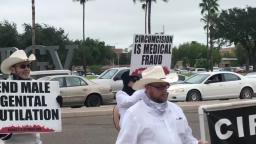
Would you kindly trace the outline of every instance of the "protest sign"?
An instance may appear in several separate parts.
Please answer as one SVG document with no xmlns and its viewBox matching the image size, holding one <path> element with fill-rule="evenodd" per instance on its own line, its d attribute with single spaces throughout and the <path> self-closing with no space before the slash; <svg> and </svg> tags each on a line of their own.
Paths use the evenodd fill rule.
<svg viewBox="0 0 256 144">
<path fill-rule="evenodd" d="M 253 144 L 255 143 L 256 135 L 256 100 L 251 100 L 253 101 L 231 102 L 231 103 L 212 105 L 202 106 L 199 108 L 200 122 L 201 137 L 205 139 L 205 135 L 204 120 L 202 114 L 205 114 L 207 119 L 210 139 L 211 144 Z"/>
<path fill-rule="evenodd" d="M 140 74 L 144 69 L 150 66 L 158 65 L 162 65 L 166 74 L 170 72 L 172 49 L 173 37 L 169 35 L 145 35 L 135 34 L 134 39 L 133 47 L 131 55 L 131 74 L 134 75 Z"/>
<path fill-rule="evenodd" d="M 56 103 L 56 98 L 59 94 L 59 87 L 58 82 L 52 81 L 25 81 L 5 80 L 1 80 L 0 83 L 0 133 L 8 133 L 41 132 L 57 132 L 61 131 L 61 113 L 60 108 L 57 102 Z"/>
</svg>

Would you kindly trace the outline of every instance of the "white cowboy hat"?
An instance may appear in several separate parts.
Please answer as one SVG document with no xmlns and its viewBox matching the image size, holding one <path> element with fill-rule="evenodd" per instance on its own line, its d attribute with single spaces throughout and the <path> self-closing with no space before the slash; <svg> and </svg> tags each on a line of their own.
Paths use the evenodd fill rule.
<svg viewBox="0 0 256 144">
<path fill-rule="evenodd" d="M 142 72 L 142 79 L 138 80 L 140 81 L 135 82 L 132 88 L 135 90 L 143 89 L 147 84 L 161 82 L 168 83 L 167 79 L 166 81 L 166 76 L 162 67 L 163 66 L 152 66 L 154 67 L 149 67 Z"/>
<path fill-rule="evenodd" d="M 36 60 L 35 55 L 33 54 L 31 54 L 28 58 L 24 50 L 18 50 L 13 53 L 1 63 L 1 69 L 2 73 L 8 74 L 12 73 L 11 72 L 10 68 L 14 65 L 18 63 L 25 62 L 31 62 L 35 60 Z"/>
</svg>

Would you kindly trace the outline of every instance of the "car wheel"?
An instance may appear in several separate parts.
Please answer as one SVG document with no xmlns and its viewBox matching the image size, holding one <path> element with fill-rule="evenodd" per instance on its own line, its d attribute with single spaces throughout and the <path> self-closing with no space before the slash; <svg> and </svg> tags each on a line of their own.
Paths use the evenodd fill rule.
<svg viewBox="0 0 256 144">
<path fill-rule="evenodd" d="M 195 90 L 192 90 L 188 92 L 187 97 L 187 101 L 200 101 L 201 99 L 201 95 L 199 91 Z"/>
<path fill-rule="evenodd" d="M 91 94 L 93 95 L 89 95 L 86 100 L 85 102 L 85 106 L 90 107 L 95 107 L 100 106 L 102 102 L 101 97 L 102 96 L 95 94 Z"/>
<path fill-rule="evenodd" d="M 251 88 L 247 87 L 245 88 L 243 88 L 240 94 L 240 99 L 251 99 L 253 96 L 253 90 Z"/>
</svg>

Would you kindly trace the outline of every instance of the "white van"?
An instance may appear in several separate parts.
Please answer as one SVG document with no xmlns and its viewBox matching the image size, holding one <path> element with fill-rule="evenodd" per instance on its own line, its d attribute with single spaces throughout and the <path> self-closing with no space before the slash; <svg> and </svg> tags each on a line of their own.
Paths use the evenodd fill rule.
<svg viewBox="0 0 256 144">
<path fill-rule="evenodd" d="M 31 72 L 30 74 L 33 79 L 38 79 L 42 77 L 54 75 L 70 75 L 72 74 L 70 70 L 43 70 L 41 71 L 31 71 Z"/>
</svg>

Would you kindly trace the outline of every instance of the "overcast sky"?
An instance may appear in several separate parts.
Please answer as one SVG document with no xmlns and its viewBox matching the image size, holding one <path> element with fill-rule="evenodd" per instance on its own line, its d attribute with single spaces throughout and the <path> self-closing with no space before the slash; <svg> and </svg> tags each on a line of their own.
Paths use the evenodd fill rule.
<svg viewBox="0 0 256 144">
<path fill-rule="evenodd" d="M 104 41 L 109 45 L 114 45 L 118 48 L 127 48 L 133 41 L 133 35 L 136 33 L 144 33 L 144 12 L 141 8 L 141 3 L 134 4 L 132 0 L 93 0 L 86 3 L 85 10 L 85 36 L 103 41 Z M 168 4 L 161 0 L 157 0 L 158 2 L 152 4 L 152 33 L 162 32 L 164 25 L 165 34 L 173 35 L 174 39 L 173 41 L 176 46 L 185 42 L 194 41 L 205 43 L 206 36 L 202 26 L 204 25 L 200 20 L 201 16 L 200 12 L 199 3 L 203 0 L 169 0 Z M 36 0 L 36 23 L 45 24 L 59 28 L 63 28 L 68 35 L 71 40 L 82 39 L 82 5 L 78 2 L 73 2 L 73 0 Z M 22 23 L 31 23 L 31 0 L 0 0 L 0 21 L 7 20 L 16 23 L 19 33 L 23 32 Z M 220 9 L 226 9 L 235 7 L 244 8 L 248 6 L 256 7 L 256 0 L 219 0 Z"/>
</svg>

